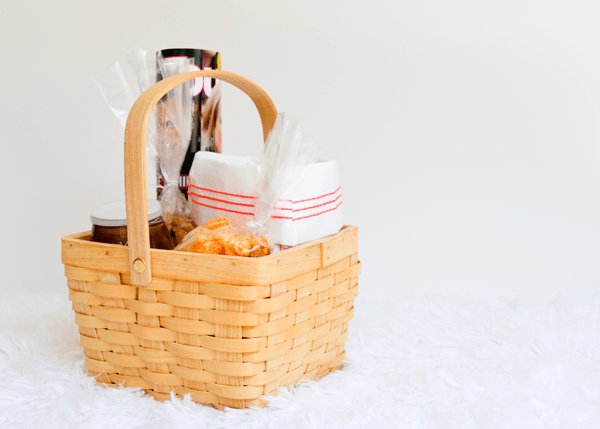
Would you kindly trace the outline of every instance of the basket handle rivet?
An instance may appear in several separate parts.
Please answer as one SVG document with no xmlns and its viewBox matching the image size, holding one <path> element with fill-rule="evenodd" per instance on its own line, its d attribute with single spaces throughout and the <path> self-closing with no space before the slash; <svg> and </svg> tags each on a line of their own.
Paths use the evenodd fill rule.
<svg viewBox="0 0 600 429">
<path fill-rule="evenodd" d="M 144 260 L 140 258 L 138 258 L 134 261 L 133 265 L 133 269 L 138 273 L 143 273 L 146 269 L 146 264 Z"/>
</svg>

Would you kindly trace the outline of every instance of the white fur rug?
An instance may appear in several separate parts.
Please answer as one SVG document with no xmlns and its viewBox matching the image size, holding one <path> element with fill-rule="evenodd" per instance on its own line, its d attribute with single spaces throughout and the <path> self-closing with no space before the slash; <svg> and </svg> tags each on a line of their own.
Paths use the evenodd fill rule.
<svg viewBox="0 0 600 429">
<path fill-rule="evenodd" d="M 135 389 L 102 389 L 85 375 L 83 354 L 76 342 L 78 336 L 66 292 L 60 295 L 35 295 L 4 298 L 0 305 L 0 428 L 367 428 L 600 428 L 600 293 L 584 297 L 560 297 L 550 300 L 515 298 L 478 299 L 433 297 L 372 303 L 359 298 L 347 345 L 348 360 L 343 369 L 319 381 L 302 384 L 292 392 L 283 391 L 263 409 L 220 411 L 193 403 L 188 398 L 161 403 Z"/>
</svg>

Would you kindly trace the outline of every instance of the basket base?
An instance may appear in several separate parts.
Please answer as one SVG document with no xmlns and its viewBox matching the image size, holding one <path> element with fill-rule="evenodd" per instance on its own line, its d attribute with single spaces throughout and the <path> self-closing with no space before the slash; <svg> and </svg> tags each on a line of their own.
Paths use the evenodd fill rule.
<svg viewBox="0 0 600 429">
<path fill-rule="evenodd" d="M 102 387 L 111 388 L 118 388 L 123 385 L 127 387 L 133 387 L 130 382 L 124 381 L 119 384 L 110 382 L 108 374 L 97 373 L 88 370 L 88 375 L 96 378 L 96 382 Z M 183 392 L 175 390 L 171 392 L 178 398 L 182 399 L 186 394 L 190 394 L 195 402 L 201 403 L 205 405 L 209 405 L 216 409 L 223 411 L 227 408 L 237 408 L 239 407 L 227 407 L 217 402 L 206 404 L 206 398 L 195 398 L 193 392 Z M 289 386 L 280 386 L 287 389 L 291 387 L 295 387 L 307 381 L 317 381 L 329 374 L 342 368 L 343 364 L 338 366 L 330 368 L 324 372 L 318 373 L 313 370 L 314 378 L 303 378 L 294 384 Z M 167 401 L 172 399 L 171 393 L 165 393 L 157 392 L 151 389 L 143 389 L 145 393 L 151 396 L 156 400 L 162 402 Z M 253 400 L 244 400 L 244 406 L 239 408 L 247 408 L 253 406 L 264 408 L 268 403 L 264 396 Z M 279 392 L 279 387 L 269 392 L 267 396 L 276 396 Z M 109 380 L 108 382 L 102 380 Z"/>
</svg>

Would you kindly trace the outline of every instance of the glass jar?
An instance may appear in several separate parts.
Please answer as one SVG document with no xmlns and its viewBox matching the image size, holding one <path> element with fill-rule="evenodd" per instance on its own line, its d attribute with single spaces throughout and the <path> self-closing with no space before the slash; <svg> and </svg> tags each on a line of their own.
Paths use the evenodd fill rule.
<svg viewBox="0 0 600 429">
<path fill-rule="evenodd" d="M 92 241 L 110 244 L 114 244 L 127 245 L 128 240 L 127 233 L 126 209 L 124 200 L 120 200 L 100 205 L 94 208 L 90 215 L 92 223 Z M 171 250 L 175 247 L 176 243 L 170 234 L 162 218 L 162 209 L 160 203 L 155 200 L 148 200 L 148 210 L 150 245 L 151 248 Z"/>
</svg>

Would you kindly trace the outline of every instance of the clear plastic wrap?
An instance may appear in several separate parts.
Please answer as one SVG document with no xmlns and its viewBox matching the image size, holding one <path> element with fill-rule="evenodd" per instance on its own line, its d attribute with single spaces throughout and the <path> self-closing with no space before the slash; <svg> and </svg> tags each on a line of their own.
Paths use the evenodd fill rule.
<svg viewBox="0 0 600 429">
<path fill-rule="evenodd" d="M 179 189 L 179 173 L 189 145 L 192 122 L 193 106 L 191 89 L 193 83 L 189 81 L 172 90 L 163 97 L 154 109 L 150 118 L 147 130 L 146 145 L 147 154 L 152 158 L 157 158 L 160 162 L 161 171 L 165 180 L 165 185 L 160 197 L 165 224 L 178 243 L 194 226 L 186 199 Z M 93 78 L 109 106 L 124 128 L 131 108 L 142 93 L 157 81 L 157 67 L 164 78 L 180 73 L 190 71 L 191 60 L 187 58 L 165 59 L 160 56 L 156 59 L 145 51 L 139 49 L 133 51 L 106 70 L 96 74 Z"/>
<path fill-rule="evenodd" d="M 193 109 L 192 92 L 192 81 L 190 80 L 172 89 L 156 106 L 156 123 L 158 135 L 154 143 L 160 167 L 165 183 L 160 199 L 165 223 L 178 242 L 182 240 L 186 234 L 194 228 L 191 213 L 184 195 L 180 190 L 179 185 L 180 171 L 189 146 L 191 133 Z M 170 58 L 166 59 L 159 55 L 157 60 L 161 75 L 165 78 L 189 71 L 191 63 L 189 58 Z"/>
<path fill-rule="evenodd" d="M 318 162 L 320 152 L 317 146 L 304 136 L 297 120 L 280 112 L 273 128 L 269 135 L 260 158 L 254 188 L 254 218 L 244 225 L 236 224 L 232 219 L 220 218 L 212 219 L 189 234 L 175 250 L 243 256 L 264 256 L 277 250 L 272 244 L 269 220 L 278 201 L 287 190 L 310 173 L 310 168 L 304 168 Z"/>
<path fill-rule="evenodd" d="M 266 226 L 268 232 L 268 221 L 278 200 L 284 193 L 288 189 L 303 178 L 309 171 L 303 167 L 314 164 L 319 160 L 320 149 L 308 138 L 304 136 L 298 120 L 282 112 L 279 113 L 273 128 L 268 137 L 260 158 L 258 172 L 255 185 L 255 194 L 257 198 L 255 202 L 254 219 L 251 224 L 260 227 Z"/>
<path fill-rule="evenodd" d="M 151 86 L 156 83 L 156 62 L 153 55 L 149 55 L 145 50 L 137 49 L 118 60 L 109 68 L 93 75 L 93 79 L 111 109 L 121 124 L 125 128 L 128 115 L 131 108 L 139 96 L 147 89 Z"/>
</svg>

